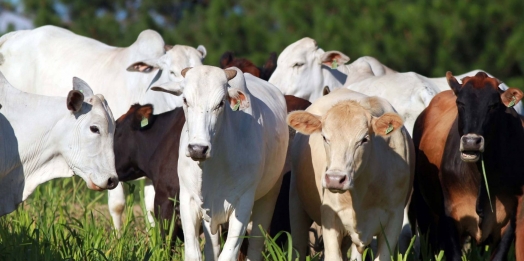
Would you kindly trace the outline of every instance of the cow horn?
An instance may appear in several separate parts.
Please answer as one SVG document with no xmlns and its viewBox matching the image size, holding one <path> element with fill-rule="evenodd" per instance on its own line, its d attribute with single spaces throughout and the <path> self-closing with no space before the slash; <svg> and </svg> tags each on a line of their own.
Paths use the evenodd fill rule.
<svg viewBox="0 0 524 261">
<path fill-rule="evenodd" d="M 237 72 L 236 70 L 224 70 L 226 74 L 227 79 L 228 81 L 232 79 L 236 76 Z"/>
<path fill-rule="evenodd" d="M 187 72 L 188 71 L 193 67 L 188 67 L 184 68 L 181 72 L 181 74 L 185 79 L 185 76 Z"/>
</svg>

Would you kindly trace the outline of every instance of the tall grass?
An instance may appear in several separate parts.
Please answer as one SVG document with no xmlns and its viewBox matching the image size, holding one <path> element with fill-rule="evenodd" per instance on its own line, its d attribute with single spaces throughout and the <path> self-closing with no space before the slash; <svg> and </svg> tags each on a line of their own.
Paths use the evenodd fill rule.
<svg viewBox="0 0 524 261">
<path fill-rule="evenodd" d="M 16 211 L 0 218 L 0 260 L 30 261 L 35 260 L 44 261 L 67 260 L 92 261 L 123 260 L 128 261 L 183 260 L 183 241 L 171 242 L 172 228 L 163 239 L 160 226 L 151 227 L 144 214 L 143 198 L 143 181 L 132 182 L 125 186 L 129 192 L 127 197 L 122 230 L 119 237 L 112 228 L 112 222 L 107 207 L 107 194 L 88 190 L 83 180 L 75 178 L 54 180 L 38 187 L 28 200 L 21 204 Z M 280 232 L 273 238 L 264 232 L 266 245 L 263 255 L 266 260 L 291 261 L 294 251 L 290 245 L 278 246 L 275 241 L 277 237 L 286 236 L 291 243 L 291 238 L 288 233 Z M 473 246 L 463 255 L 463 260 L 489 260 L 490 250 Z M 444 260 L 442 251 L 438 257 L 430 254 L 426 241 L 421 239 L 422 260 Z M 411 252 L 406 255 L 391 253 L 393 260 L 406 261 L 418 259 Z M 322 260 L 321 255 L 305 257 L 310 261 Z M 515 260 L 514 248 L 510 252 L 508 260 Z M 366 249 L 366 256 L 373 256 L 371 249 Z M 164 221 L 173 224 L 175 220 Z"/>
</svg>

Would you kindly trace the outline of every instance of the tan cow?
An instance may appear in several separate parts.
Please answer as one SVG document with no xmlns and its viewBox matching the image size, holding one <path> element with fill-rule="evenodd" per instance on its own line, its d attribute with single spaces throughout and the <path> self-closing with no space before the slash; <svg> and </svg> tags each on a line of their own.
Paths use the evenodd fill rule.
<svg viewBox="0 0 524 261">
<path fill-rule="evenodd" d="M 338 89 L 314 102 L 306 111 L 291 112 L 288 117 L 288 124 L 300 133 L 295 136 L 292 146 L 292 170 L 290 200 L 291 229 L 294 245 L 302 259 L 306 254 L 308 228 L 313 220 L 322 225 L 325 249 L 325 260 L 345 260 L 349 243 L 353 243 L 360 254 L 376 235 L 378 239 L 378 253 L 375 253 L 376 260 L 387 260 L 390 256 L 385 237 L 392 247 L 396 245 L 402 227 L 403 211 L 410 194 L 414 175 L 414 149 L 412 141 L 400 117 L 386 100 L 376 97 L 369 97 L 363 94 L 345 89 Z"/>
</svg>

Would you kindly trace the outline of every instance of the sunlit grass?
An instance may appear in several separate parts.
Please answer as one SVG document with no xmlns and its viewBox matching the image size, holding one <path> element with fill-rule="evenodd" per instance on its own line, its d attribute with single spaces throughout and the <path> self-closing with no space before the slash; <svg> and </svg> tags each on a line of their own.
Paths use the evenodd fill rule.
<svg viewBox="0 0 524 261">
<path fill-rule="evenodd" d="M 112 229 L 112 222 L 107 207 L 107 194 L 88 190 L 83 180 L 76 178 L 54 180 L 38 187 L 30 198 L 19 206 L 15 212 L 0 218 L 0 260 L 26 261 L 31 260 L 53 261 L 58 260 L 124 260 L 128 261 L 167 260 L 183 260 L 183 241 L 171 242 L 172 228 L 162 240 L 160 226 L 151 227 L 142 213 L 145 208 L 143 204 L 143 181 L 135 181 L 125 186 L 128 191 L 124 216 L 120 238 Z M 285 261 L 298 260 L 293 258 L 295 251 L 289 243 L 283 246 L 276 245 L 276 237 L 286 237 L 291 242 L 290 233 L 280 232 L 273 239 L 265 232 L 265 249 L 263 253 L 265 260 Z M 482 249 L 473 245 L 465 253 L 462 260 L 488 260 L 491 253 L 490 249 Z M 432 254 L 426 240 L 422 239 L 420 252 L 422 261 L 438 261 L 445 260 L 442 250 L 438 255 Z M 414 237 L 406 256 L 396 252 L 390 254 L 393 260 L 400 261 L 420 260 L 413 253 Z M 321 254 L 305 257 L 310 261 L 321 261 Z M 374 255 L 369 247 L 365 251 L 365 256 L 369 261 Z M 514 246 L 508 256 L 508 260 L 515 260 Z M 176 220 L 164 221 L 173 224 Z"/>
</svg>

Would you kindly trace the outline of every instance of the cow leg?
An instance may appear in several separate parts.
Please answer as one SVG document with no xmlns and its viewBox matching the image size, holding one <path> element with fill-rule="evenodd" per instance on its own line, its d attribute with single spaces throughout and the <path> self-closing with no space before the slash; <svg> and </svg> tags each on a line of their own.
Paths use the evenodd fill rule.
<svg viewBox="0 0 524 261">
<path fill-rule="evenodd" d="M 476 202 L 476 212 L 479 217 L 478 227 L 482 229 L 482 223 L 484 219 L 484 203 L 488 201 L 489 202 L 488 196 L 487 195 L 487 191 L 485 185 L 484 180 L 482 180 L 481 179 Z"/>
<path fill-rule="evenodd" d="M 218 259 L 220 261 L 236 261 L 238 256 L 238 255 L 249 221 L 251 215 L 251 211 L 253 207 L 254 195 L 241 195 L 240 200 L 238 204 L 230 215 L 228 233 L 227 238 L 222 251 Z"/>
<path fill-rule="evenodd" d="M 208 260 L 217 260 L 220 252 L 220 244 L 219 237 L 220 233 L 218 232 L 213 235 L 214 234 L 211 234 L 210 222 L 204 220 L 202 223 L 204 228 L 205 240 L 206 240 L 204 248 L 205 259 Z"/>
<path fill-rule="evenodd" d="M 309 229 L 313 221 L 308 215 L 302 206 L 296 187 L 296 180 L 294 179 L 294 175 L 292 172 L 291 181 L 289 195 L 289 210 L 290 224 L 292 240 L 293 248 L 297 250 L 300 260 L 305 260 L 306 258 L 308 245 L 309 233 Z M 295 250 L 292 254 L 295 255 Z M 293 261 L 294 259 L 297 257 L 293 257 Z"/>
<path fill-rule="evenodd" d="M 450 217 L 446 214 L 444 214 L 441 219 L 441 222 L 439 222 L 439 235 L 440 237 L 439 242 L 443 242 L 444 246 L 444 252 L 447 260 L 452 261 L 461 261 L 461 245 L 459 239 L 459 233 L 455 224 L 454 219 Z"/>
<path fill-rule="evenodd" d="M 399 238 L 400 233 L 402 229 L 402 225 L 404 216 L 404 209 L 396 212 L 391 218 L 387 223 L 382 223 L 383 231 L 377 237 L 378 250 L 375 256 L 375 261 L 382 260 L 389 260 L 390 256 L 394 256 L 395 251 Z M 392 253 L 388 247 L 388 243 L 391 248 Z"/>
<path fill-rule="evenodd" d="M 122 213 L 124 209 L 125 205 L 125 196 L 124 192 L 123 183 L 119 182 L 117 186 L 112 190 L 108 190 L 108 205 L 109 211 L 113 221 L 114 227 L 118 235 L 120 234 L 120 230 L 122 225 Z"/>
<path fill-rule="evenodd" d="M 515 226 L 516 228 L 515 220 L 516 219 L 512 218 L 507 226 L 503 231 L 503 234 L 501 240 L 496 249 L 494 255 L 492 259 L 494 261 L 503 260 L 507 260 L 507 256 L 510 248 L 515 237 Z"/>
<path fill-rule="evenodd" d="M 330 206 L 326 205 L 321 205 L 321 211 L 322 229 L 324 244 L 324 252 L 325 260 L 343 260 L 343 256 L 341 250 L 343 236 L 344 235 L 340 232 L 345 230 L 337 214 L 333 210 Z"/>
<path fill-rule="evenodd" d="M 359 253 L 357 248 L 355 244 L 351 244 L 351 251 L 350 260 L 353 261 L 362 261 L 362 254 Z"/>
<path fill-rule="evenodd" d="M 146 180 L 144 188 L 144 194 L 145 206 L 147 214 L 148 221 L 149 221 L 151 226 L 154 227 L 155 225 L 155 220 L 152 214 L 153 212 L 154 214 L 155 200 L 155 191 L 152 180 L 148 178 L 145 178 Z"/>
<path fill-rule="evenodd" d="M 275 184 L 271 190 L 265 195 L 261 198 L 254 202 L 251 218 L 252 220 L 252 229 L 249 240 L 248 253 L 247 257 L 249 261 L 256 261 L 262 259 L 262 252 L 264 244 L 264 240 L 262 232 L 259 227 L 259 224 L 265 231 L 269 228 L 273 214 L 275 206 L 275 204 L 279 194 L 283 176 L 280 176 L 279 180 Z"/>
<path fill-rule="evenodd" d="M 184 241 L 185 261 L 202 261 L 199 238 L 200 226 L 200 204 L 198 204 L 192 199 L 190 194 L 183 184 L 181 182 L 180 187 L 180 213 L 182 224 L 184 236 Z"/>
</svg>

